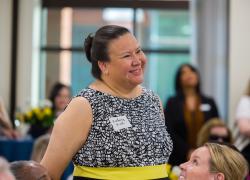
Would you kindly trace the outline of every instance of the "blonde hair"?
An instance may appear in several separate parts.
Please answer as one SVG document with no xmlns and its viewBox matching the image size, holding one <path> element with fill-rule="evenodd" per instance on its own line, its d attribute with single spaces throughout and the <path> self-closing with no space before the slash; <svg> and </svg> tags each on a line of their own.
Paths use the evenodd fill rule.
<svg viewBox="0 0 250 180">
<path fill-rule="evenodd" d="M 213 173 L 223 173 L 225 177 L 225 180 L 243 180 L 246 176 L 249 170 L 248 168 L 248 164 L 244 157 L 241 154 L 234 146 L 230 146 L 225 144 L 211 143 L 206 143 L 204 146 L 208 148 L 211 157 L 210 162 L 210 172 Z"/>
<path fill-rule="evenodd" d="M 215 127 L 224 127 L 228 130 L 227 131 L 230 141 L 229 143 L 231 143 L 232 145 L 233 141 L 232 134 L 230 130 L 221 119 L 217 118 L 213 118 L 209 120 L 208 120 L 202 127 L 198 133 L 197 140 L 197 147 L 203 146 L 207 141 L 208 143 L 209 136 L 212 128 Z"/>
<path fill-rule="evenodd" d="M 42 159 L 44 155 L 47 148 L 49 142 L 50 136 L 49 134 L 47 134 L 40 136 L 35 142 L 32 152 L 31 159 L 32 160 L 38 162 L 40 162 Z"/>
</svg>

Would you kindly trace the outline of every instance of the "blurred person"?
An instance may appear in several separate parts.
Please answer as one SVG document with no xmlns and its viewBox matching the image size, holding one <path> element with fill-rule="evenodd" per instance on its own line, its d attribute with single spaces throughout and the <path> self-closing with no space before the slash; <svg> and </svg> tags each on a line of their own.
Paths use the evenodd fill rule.
<svg viewBox="0 0 250 180">
<path fill-rule="evenodd" d="M 248 165 L 246 160 L 236 148 L 232 146 L 224 144 L 212 143 L 207 143 L 192 152 L 190 160 L 180 165 L 181 171 L 179 178 L 179 180 L 242 180 L 246 177 L 248 170 Z"/>
<path fill-rule="evenodd" d="M 45 153 L 49 142 L 50 136 L 50 134 L 46 134 L 39 136 L 35 141 L 35 143 L 34 143 L 31 156 L 31 160 L 33 161 L 40 162 L 42 159 Z M 67 168 L 64 172 L 63 177 L 67 177 L 70 176 L 69 178 L 69 180 L 73 171 L 73 165 L 74 164 L 70 163 Z"/>
<path fill-rule="evenodd" d="M 52 109 L 54 113 L 56 118 L 62 113 L 69 102 L 71 97 L 71 92 L 70 87 L 66 85 L 59 82 L 57 82 L 53 87 L 50 93 L 50 94 L 49 98 L 52 103 Z"/>
<path fill-rule="evenodd" d="M 69 102 L 71 97 L 71 92 L 70 87 L 66 85 L 59 82 L 57 82 L 53 86 L 49 96 L 49 99 L 52 103 L 52 109 L 55 119 L 61 114 Z M 28 133 L 34 138 L 36 138 L 42 135 L 47 133 L 51 133 L 51 127 L 43 127 L 43 126 L 39 124 L 36 124 L 32 125 Z"/>
<path fill-rule="evenodd" d="M 198 134 L 197 139 L 197 147 L 199 147 L 203 145 L 207 142 L 223 142 L 231 144 L 233 144 L 233 139 L 232 134 L 230 130 L 222 120 L 218 118 L 212 118 L 212 119 L 208 121 L 203 125 Z"/>
<path fill-rule="evenodd" d="M 172 142 L 168 133 L 165 127 L 164 115 L 161 103 L 159 97 L 151 91 L 141 86 L 144 78 L 144 73 L 146 62 L 146 57 L 140 47 L 138 42 L 128 29 L 124 27 L 113 25 L 108 25 L 102 27 L 96 31 L 95 35 L 89 35 L 85 40 L 85 52 L 88 60 L 92 65 L 92 75 L 97 79 L 78 94 L 69 104 L 65 110 L 58 118 L 55 123 L 47 150 L 41 164 L 48 169 L 51 176 L 54 180 L 60 179 L 62 173 L 69 161 L 73 158 L 74 166 L 73 179 L 167 179 L 166 165 L 172 149 Z"/>
<path fill-rule="evenodd" d="M 250 165 L 250 80 L 249 78 L 247 90 L 245 95 L 241 97 L 236 110 L 236 118 L 235 116 L 236 122 L 237 127 L 238 125 L 239 132 L 238 137 L 236 137 L 235 145 L 237 146 L 247 160 Z"/>
<path fill-rule="evenodd" d="M 192 150 L 196 148 L 197 134 L 200 129 L 205 122 L 214 117 L 219 117 L 217 107 L 213 99 L 204 95 L 201 90 L 200 85 L 201 84 L 199 74 L 196 68 L 189 64 L 182 64 L 178 69 L 176 74 L 175 81 L 175 96 L 169 98 L 166 105 L 165 112 L 166 124 L 168 124 L 169 130 L 171 134 L 173 141 L 173 151 L 170 157 L 169 163 L 173 165 L 178 165 L 186 161 L 192 151 Z"/>
<path fill-rule="evenodd" d="M 19 137 L 18 136 L 18 134 L 14 129 L 10 119 L 4 105 L 2 98 L 0 96 L 0 136 L 3 136 L 11 139 Z"/>
<path fill-rule="evenodd" d="M 14 175 L 16 179 L 17 180 L 51 180 L 50 176 L 49 175 L 47 170 L 41 165 L 37 162 L 33 161 L 15 161 L 10 163 L 10 169 L 11 171 Z"/>
<path fill-rule="evenodd" d="M 15 178 L 11 172 L 9 167 L 9 163 L 2 157 L 0 155 L 0 180 L 15 180 Z"/>
<path fill-rule="evenodd" d="M 46 135 L 42 135 L 36 139 L 34 144 L 33 147 L 31 158 L 31 160 L 38 162 L 40 162 L 42 159 L 44 155 L 47 148 L 49 142 L 50 136 L 49 134 L 44 134 Z"/>
</svg>

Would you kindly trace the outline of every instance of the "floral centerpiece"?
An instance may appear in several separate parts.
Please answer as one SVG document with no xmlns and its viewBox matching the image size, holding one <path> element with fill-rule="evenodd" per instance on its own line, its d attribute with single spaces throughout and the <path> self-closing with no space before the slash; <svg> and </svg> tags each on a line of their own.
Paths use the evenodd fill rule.
<svg viewBox="0 0 250 180">
<path fill-rule="evenodd" d="M 45 107 L 40 107 L 32 108 L 26 112 L 24 113 L 17 113 L 17 114 L 16 118 L 21 122 L 32 125 L 37 124 L 39 124 L 43 126 L 44 127 L 51 127 L 53 125 L 54 121 L 54 114 L 52 110 L 49 106 L 43 106 Z"/>
</svg>

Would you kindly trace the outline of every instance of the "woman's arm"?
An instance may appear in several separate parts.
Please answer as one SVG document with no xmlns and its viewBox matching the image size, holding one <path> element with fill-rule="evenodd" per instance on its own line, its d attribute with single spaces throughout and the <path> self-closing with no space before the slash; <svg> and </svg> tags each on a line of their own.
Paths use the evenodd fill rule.
<svg viewBox="0 0 250 180">
<path fill-rule="evenodd" d="M 48 171 L 50 175 L 53 180 L 59 180 L 61 175 L 68 164 L 74 155 L 81 147 L 85 142 L 92 124 L 92 112 L 91 107 L 89 103 L 85 98 L 81 97 L 77 97 L 72 100 L 64 112 L 58 117 L 56 121 L 53 129 L 48 147 L 44 156 L 41 163 Z"/>
</svg>

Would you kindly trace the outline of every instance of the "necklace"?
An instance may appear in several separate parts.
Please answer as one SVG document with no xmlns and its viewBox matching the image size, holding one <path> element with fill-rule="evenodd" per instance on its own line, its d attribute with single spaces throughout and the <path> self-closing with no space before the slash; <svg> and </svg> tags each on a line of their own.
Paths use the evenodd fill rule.
<svg viewBox="0 0 250 180">
<path fill-rule="evenodd" d="M 103 84 L 116 94 L 120 97 L 128 99 L 132 97 L 128 97 L 128 95 L 125 95 L 112 87 L 105 82 L 106 81 L 101 81 Z"/>
</svg>

